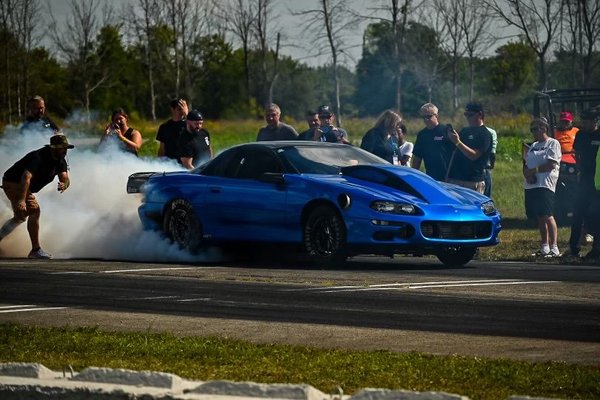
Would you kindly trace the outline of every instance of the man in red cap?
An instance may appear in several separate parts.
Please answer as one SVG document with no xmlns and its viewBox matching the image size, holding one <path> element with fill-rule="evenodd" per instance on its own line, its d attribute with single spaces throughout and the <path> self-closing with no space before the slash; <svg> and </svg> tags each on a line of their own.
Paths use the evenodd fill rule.
<svg viewBox="0 0 600 400">
<path fill-rule="evenodd" d="M 579 129 L 573 126 L 573 116 L 571 112 L 567 111 L 562 111 L 554 133 L 554 138 L 559 141 L 561 147 L 562 157 L 560 163 L 560 172 L 559 179 L 556 190 L 555 215 L 559 223 L 565 222 L 566 218 L 573 212 L 573 203 L 574 193 L 577 189 L 576 180 L 577 182 L 577 173 L 575 151 L 573 145 Z"/>
</svg>

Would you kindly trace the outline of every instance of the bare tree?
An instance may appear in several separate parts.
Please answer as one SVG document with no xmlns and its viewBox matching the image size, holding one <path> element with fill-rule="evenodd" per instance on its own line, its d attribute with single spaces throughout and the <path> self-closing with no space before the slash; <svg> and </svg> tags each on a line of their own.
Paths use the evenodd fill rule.
<svg viewBox="0 0 600 400">
<path fill-rule="evenodd" d="M 256 18 L 255 2 L 249 0 L 231 0 L 222 6 L 224 7 L 219 7 L 219 16 L 225 23 L 226 30 L 234 35 L 239 41 L 241 45 L 244 68 L 244 73 L 247 102 L 250 105 L 250 71 L 249 56 L 253 38 L 252 31 Z"/>
<path fill-rule="evenodd" d="M 191 105 L 193 100 L 190 66 L 189 47 L 206 31 L 207 11 L 210 9 L 209 4 L 213 4 L 205 0 L 164 0 L 167 4 L 167 13 L 169 24 L 173 33 L 173 44 L 175 71 L 175 97 L 178 97 L 181 89 L 181 75 L 183 69 L 184 91 Z"/>
<path fill-rule="evenodd" d="M 457 22 L 464 35 L 464 44 L 469 60 L 469 100 L 473 100 L 474 96 L 474 71 L 475 59 L 497 42 L 498 38 L 492 34 L 491 28 L 494 18 L 492 10 L 488 4 L 482 0 L 458 0 L 459 14 Z"/>
<path fill-rule="evenodd" d="M 144 63 L 147 69 L 150 92 L 150 104 L 152 119 L 156 122 L 156 99 L 157 97 L 155 87 L 156 86 L 154 73 L 156 67 L 152 49 L 153 43 L 152 33 L 155 28 L 162 23 L 163 14 L 161 5 L 158 0 L 138 0 L 137 5 L 139 9 L 140 13 L 137 12 L 136 8 L 132 5 L 129 10 L 130 21 L 132 21 L 132 26 L 135 31 L 135 37 L 137 38 L 144 50 Z"/>
<path fill-rule="evenodd" d="M 563 1 L 549 0 L 501 0 L 483 0 L 497 16 L 503 20 L 508 26 L 512 26 L 518 29 L 523 36 L 526 42 L 534 51 L 538 57 L 539 65 L 539 87 L 541 91 L 547 88 L 547 82 L 546 58 L 560 25 L 559 24 L 563 9 Z"/>
<path fill-rule="evenodd" d="M 0 27 L 5 34 L 11 35 L 17 45 L 17 49 L 11 49 L 9 45 L 4 46 L 5 86 L 4 96 L 8 109 L 8 115 L 9 123 L 12 123 L 13 103 L 13 89 L 17 114 L 21 119 L 23 107 L 22 101 L 30 90 L 29 83 L 30 62 L 29 55 L 35 44 L 39 42 L 41 32 L 37 30 L 35 22 L 39 17 L 40 7 L 38 0 L 1 0 L 0 5 Z"/>
<path fill-rule="evenodd" d="M 261 93 L 264 100 L 264 107 L 273 102 L 272 94 L 273 90 L 273 86 L 278 76 L 277 67 L 277 61 L 279 50 L 279 35 L 277 35 L 276 46 L 272 71 L 269 74 L 268 61 L 270 52 L 268 23 L 272 12 L 273 0 L 257 0 L 256 7 L 256 12 L 254 20 L 253 30 L 256 40 L 258 46 L 260 71 Z"/>
<path fill-rule="evenodd" d="M 356 29 L 359 18 L 357 15 L 350 7 L 347 0 L 318 0 L 319 8 L 311 9 L 295 13 L 295 15 L 303 16 L 305 20 L 305 29 L 308 35 L 312 35 L 319 55 L 330 53 L 332 62 L 332 70 L 334 81 L 335 105 L 337 116 L 336 121 L 340 127 L 342 124 L 342 119 L 340 98 L 339 75 L 338 77 L 339 58 L 348 54 L 347 52 L 352 46 L 346 42 L 347 33 Z"/>
<path fill-rule="evenodd" d="M 419 1 L 416 5 L 414 0 L 380 0 L 378 4 L 371 9 L 375 16 L 370 15 L 361 17 L 368 19 L 376 19 L 391 26 L 392 44 L 392 55 L 390 64 L 394 80 L 395 94 L 394 107 L 396 111 L 400 112 L 402 108 L 402 76 L 403 72 L 406 68 L 405 39 L 409 17 L 414 11 L 415 7 L 421 6 Z"/>
<path fill-rule="evenodd" d="M 594 57 L 594 53 L 598 51 L 600 39 L 600 3 L 596 0 L 565 0 L 565 6 L 567 19 L 565 24 L 570 33 L 567 43 L 572 53 L 573 86 L 575 85 L 576 77 L 580 75 L 583 87 L 589 87 L 591 83 L 591 77 L 594 70 L 600 63 L 600 59 Z M 580 61 L 580 74 L 575 73 L 577 61 Z"/>
</svg>

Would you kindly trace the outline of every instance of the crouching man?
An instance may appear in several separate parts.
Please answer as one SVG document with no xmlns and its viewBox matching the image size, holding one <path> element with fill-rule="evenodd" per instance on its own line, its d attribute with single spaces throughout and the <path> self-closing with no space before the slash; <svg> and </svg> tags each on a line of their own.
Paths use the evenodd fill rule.
<svg viewBox="0 0 600 400">
<path fill-rule="evenodd" d="M 29 258 L 48 259 L 52 256 L 42 249 L 39 242 L 39 227 L 40 209 L 34 194 L 53 181 L 55 176 L 58 176 L 58 191 L 62 193 L 68 188 L 70 183 L 66 159 L 67 149 L 74 148 L 63 134 L 57 134 L 50 137 L 50 144 L 29 153 L 17 162 L 5 172 L 2 182 L 2 187 L 11 204 L 14 214 L 13 218 L 9 219 L 0 229 L 0 241 L 14 230 L 17 226 L 26 221 L 32 247 Z"/>
</svg>

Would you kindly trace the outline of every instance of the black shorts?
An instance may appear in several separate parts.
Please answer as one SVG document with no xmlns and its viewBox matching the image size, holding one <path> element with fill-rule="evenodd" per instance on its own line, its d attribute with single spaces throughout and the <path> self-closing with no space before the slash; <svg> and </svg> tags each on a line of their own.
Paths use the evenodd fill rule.
<svg viewBox="0 0 600 400">
<path fill-rule="evenodd" d="M 525 208 L 527 217 L 533 219 L 542 216 L 553 216 L 554 211 L 554 201 L 555 193 L 546 188 L 534 188 L 525 190 Z"/>
</svg>

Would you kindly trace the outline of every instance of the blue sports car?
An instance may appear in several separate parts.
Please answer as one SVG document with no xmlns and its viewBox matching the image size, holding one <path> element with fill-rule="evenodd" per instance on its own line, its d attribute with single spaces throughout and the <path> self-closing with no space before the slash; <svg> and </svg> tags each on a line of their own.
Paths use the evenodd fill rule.
<svg viewBox="0 0 600 400">
<path fill-rule="evenodd" d="M 501 227 L 501 217 L 492 200 L 466 188 L 439 182 L 412 168 L 395 166 L 359 148 L 342 144 L 299 141 L 244 143 L 225 150 L 214 159 L 192 171 L 161 173 L 141 172 L 130 175 L 127 185 L 128 192 L 145 194 L 138 212 L 144 228 L 162 231 L 170 239 L 191 252 L 199 250 L 204 244 L 265 243 L 299 244 L 312 260 L 320 264 L 333 264 L 357 254 L 375 254 L 391 256 L 395 254 L 434 255 L 445 264 L 464 265 L 472 259 L 478 247 L 496 245 Z"/>
</svg>

